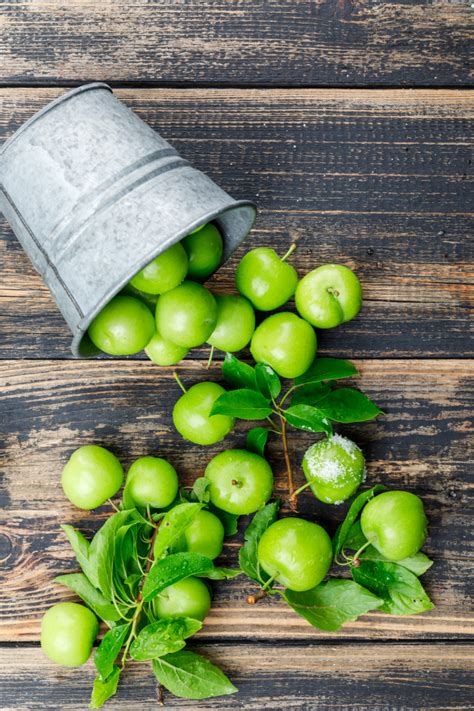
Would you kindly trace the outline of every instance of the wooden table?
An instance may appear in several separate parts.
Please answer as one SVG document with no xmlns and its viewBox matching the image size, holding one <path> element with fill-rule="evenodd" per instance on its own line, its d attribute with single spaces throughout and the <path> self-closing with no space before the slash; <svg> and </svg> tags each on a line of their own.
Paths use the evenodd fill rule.
<svg viewBox="0 0 474 711">
<path fill-rule="evenodd" d="M 68 87 L 94 79 L 108 81 L 126 103 L 235 197 L 254 199 L 259 207 L 259 217 L 245 248 L 268 244 L 284 252 L 294 238 L 300 241 L 293 260 L 300 273 L 330 260 L 353 267 L 363 282 L 365 298 L 362 314 L 347 326 L 320 334 L 320 354 L 352 358 L 362 370 L 361 386 L 388 414 L 374 423 L 340 428 L 362 445 L 368 459 L 368 482 L 408 488 L 423 496 L 431 523 L 426 551 L 436 562 L 424 578 L 436 609 L 421 616 L 403 618 L 371 613 L 335 634 L 318 633 L 279 603 L 264 601 L 251 608 L 244 601 L 250 586 L 238 579 L 217 587 L 212 613 L 194 645 L 221 664 L 241 690 L 238 695 L 200 703 L 166 698 L 167 705 L 190 709 L 225 708 L 472 708 L 472 557 L 469 436 L 472 411 L 472 340 L 468 339 L 472 300 L 472 238 L 469 137 L 473 100 L 469 92 L 468 55 L 472 11 L 468 2 L 369 2 L 290 0 L 201 0 L 98 3 L 91 0 L 15 2 L 0 3 L 0 139 L 5 140 L 29 116 Z M 92 441 L 111 447 L 126 463 L 150 452 L 169 457 L 189 484 L 220 446 L 205 450 L 179 441 L 170 422 L 170 407 L 179 394 L 169 371 L 159 370 L 144 359 L 76 361 L 69 354 L 70 335 L 49 294 L 2 218 L 0 222 L 1 277 L 0 294 L 4 468 L 0 538 L 1 707 L 11 709 L 85 709 L 94 667 L 70 671 L 51 665 L 38 647 L 39 619 L 46 608 L 66 595 L 51 579 L 77 567 L 58 525 L 68 521 L 89 533 L 107 513 L 83 514 L 68 504 L 59 485 L 60 470 L 72 449 Z M 135 666 L 108 709 L 156 708 L 155 685 L 147 667 Z M 318 505 L 310 496 L 301 496 L 302 512 L 333 528 L 345 511 Z M 182 376 L 188 383 L 204 378 L 205 347 L 182 365 Z M 233 289 L 233 272 L 243 249 L 211 281 L 217 290 Z M 313 437 L 296 432 L 290 445 L 296 463 Z M 281 492 L 284 478 L 281 453 L 277 443 L 269 449 Z M 236 561 L 238 542 L 230 540 L 223 559 L 229 564 Z M 227 444 L 241 444 L 244 428 L 239 426 Z M 217 363 L 210 377 L 220 377 Z"/>
</svg>

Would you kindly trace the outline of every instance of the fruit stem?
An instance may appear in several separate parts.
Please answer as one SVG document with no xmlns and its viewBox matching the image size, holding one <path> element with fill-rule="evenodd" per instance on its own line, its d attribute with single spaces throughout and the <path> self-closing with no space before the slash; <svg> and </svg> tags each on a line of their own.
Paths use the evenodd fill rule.
<svg viewBox="0 0 474 711">
<path fill-rule="evenodd" d="M 366 541 L 359 549 L 355 554 L 352 559 L 352 563 L 354 566 L 354 564 L 358 565 L 358 563 L 360 555 L 371 543 L 370 541 Z"/>
<path fill-rule="evenodd" d="M 210 349 L 210 352 L 206 367 L 206 369 L 209 369 L 211 366 L 213 361 L 214 351 L 214 346 L 212 345 Z"/>
<path fill-rule="evenodd" d="M 109 499 L 111 498 L 107 499 L 107 500 L 110 505 L 116 512 L 120 512 L 120 510 L 112 500 L 113 499 Z"/>
<path fill-rule="evenodd" d="M 311 483 L 310 482 L 306 482 L 306 483 L 296 490 L 293 494 L 293 495 L 295 498 L 303 491 L 311 485 Z"/>
<path fill-rule="evenodd" d="M 179 377 L 176 371 L 173 371 L 173 376 L 181 389 L 184 392 L 182 393 L 186 393 L 187 391 L 185 387 Z"/>
<path fill-rule="evenodd" d="M 295 243 L 293 243 L 285 254 L 285 255 L 281 257 L 281 261 L 286 261 L 291 254 L 296 250 L 297 246 L 297 244 Z"/>
<path fill-rule="evenodd" d="M 288 489 L 289 501 L 290 509 L 295 512 L 297 512 L 297 499 L 295 498 L 292 468 L 289 454 L 286 430 L 286 421 L 282 413 L 280 414 L 281 428 L 281 433 L 284 457 L 287 471 Z"/>
</svg>

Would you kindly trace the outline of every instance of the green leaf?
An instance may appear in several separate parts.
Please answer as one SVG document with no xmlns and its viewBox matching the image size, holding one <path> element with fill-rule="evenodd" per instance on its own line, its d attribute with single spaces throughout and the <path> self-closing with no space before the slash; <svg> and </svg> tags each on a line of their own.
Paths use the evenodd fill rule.
<svg viewBox="0 0 474 711">
<path fill-rule="evenodd" d="M 116 693 L 121 671 L 121 670 L 118 666 L 114 666 L 112 672 L 107 679 L 103 680 L 99 675 L 94 679 L 93 687 L 89 709 L 96 709 L 102 707 L 104 703 Z"/>
<path fill-rule="evenodd" d="M 325 398 L 318 403 L 318 407 L 327 417 L 336 422 L 343 423 L 361 422 L 373 419 L 383 412 L 364 394 L 352 388 L 342 388 L 330 392 Z"/>
<path fill-rule="evenodd" d="M 421 613 L 434 607 L 416 575 L 406 568 L 396 563 L 361 559 L 358 567 L 352 566 L 351 571 L 354 580 L 384 600 L 384 604 L 380 609 L 385 612 L 396 615 L 409 615 Z"/>
<path fill-rule="evenodd" d="M 409 570 L 417 576 L 424 574 L 432 565 L 433 561 L 428 558 L 424 553 L 418 551 L 414 556 L 396 561 L 397 564 Z M 361 555 L 361 559 L 373 560 L 385 562 L 391 562 L 384 556 L 373 546 L 369 546 Z"/>
<path fill-rule="evenodd" d="M 361 529 L 360 520 L 357 520 L 350 528 L 346 539 L 344 544 L 344 548 L 353 549 L 351 550 L 357 551 L 366 543 L 366 539 Z"/>
<path fill-rule="evenodd" d="M 272 409 L 269 404 L 269 400 L 264 397 L 261 393 L 248 389 L 241 389 L 223 393 L 215 402 L 210 413 L 211 415 L 221 414 L 246 420 L 261 420 L 272 414 Z"/>
<path fill-rule="evenodd" d="M 97 572 L 93 567 L 89 561 L 90 549 L 90 542 L 84 537 L 82 533 L 74 528 L 70 525 L 65 524 L 60 526 L 65 533 L 74 552 L 78 563 L 93 586 L 98 587 Z"/>
<path fill-rule="evenodd" d="M 96 533 L 91 543 L 89 551 L 89 562 L 96 576 L 97 586 L 107 599 L 112 599 L 113 577 L 113 569 L 115 550 L 115 539 L 117 531 L 127 520 L 130 516 L 131 512 L 127 510 L 116 513 L 108 519 Z"/>
<path fill-rule="evenodd" d="M 257 390 L 255 371 L 253 367 L 239 360 L 230 353 L 226 353 L 222 368 L 222 372 L 225 379 L 232 387 L 239 388 L 247 388 L 253 390 Z"/>
<path fill-rule="evenodd" d="M 246 449 L 251 452 L 258 454 L 264 458 L 265 448 L 269 433 L 268 429 L 260 427 L 250 429 L 247 433 L 246 440 Z"/>
<path fill-rule="evenodd" d="M 155 539 L 154 548 L 154 555 L 155 559 L 161 558 L 172 545 L 177 542 L 192 522 L 202 508 L 202 504 L 198 503 L 183 503 L 176 506 L 165 514 L 162 520 Z"/>
<path fill-rule="evenodd" d="M 238 526 L 239 516 L 235 514 L 228 513 L 216 507 L 209 503 L 208 509 L 218 517 L 221 521 L 224 527 L 225 535 L 227 536 L 231 536 L 236 534 L 238 530 Z"/>
<path fill-rule="evenodd" d="M 295 384 L 317 383 L 317 382 L 337 380 L 349 377 L 353 377 L 358 375 L 358 371 L 353 364 L 345 360 L 327 357 L 317 357 L 307 371 L 302 375 L 295 379 Z"/>
<path fill-rule="evenodd" d="M 262 363 L 258 363 L 255 368 L 255 373 L 257 388 L 265 398 L 272 399 L 277 398 L 281 391 L 281 382 L 279 377 L 273 369 L 268 365 Z"/>
<path fill-rule="evenodd" d="M 121 618 L 119 613 L 113 604 L 104 597 L 101 592 L 97 590 L 83 573 L 74 573 L 56 577 L 54 581 L 74 591 L 100 619 L 110 626 Z"/>
<path fill-rule="evenodd" d="M 369 500 L 386 489 L 383 485 L 377 485 L 359 494 L 352 502 L 344 520 L 335 533 L 333 540 L 333 554 L 336 559 L 344 547 L 352 527 L 362 509 Z"/>
<path fill-rule="evenodd" d="M 144 600 L 148 601 L 152 599 L 159 593 L 167 587 L 179 581 L 192 575 L 199 575 L 213 568 L 213 563 L 209 558 L 196 553 L 181 552 L 172 554 L 163 559 L 159 560 L 153 564 L 145 581 L 142 591 Z"/>
<path fill-rule="evenodd" d="M 284 413 L 285 418 L 288 423 L 294 427 L 303 430 L 311 432 L 324 432 L 330 436 L 333 432 L 331 424 L 328 419 L 322 411 L 310 405 L 301 404 L 289 407 Z"/>
<path fill-rule="evenodd" d="M 240 575 L 244 572 L 239 568 L 215 567 L 199 575 L 198 577 L 206 578 L 212 580 L 224 580 L 231 579 Z"/>
<path fill-rule="evenodd" d="M 114 663 L 124 643 L 131 625 L 129 623 L 117 626 L 106 632 L 95 652 L 94 658 L 94 662 L 98 672 L 103 680 L 107 679 L 113 672 Z"/>
<path fill-rule="evenodd" d="M 181 650 L 185 645 L 185 639 L 197 633 L 202 627 L 202 623 L 195 619 L 184 617 L 183 618 L 171 619 L 163 618 L 144 627 L 133 642 L 130 648 L 130 655 L 134 660 L 141 661 L 148 660 L 163 656 Z"/>
<path fill-rule="evenodd" d="M 264 583 L 269 577 L 265 572 L 260 570 L 257 554 L 258 544 L 260 539 L 265 531 L 276 519 L 280 504 L 278 500 L 268 504 L 256 513 L 244 534 L 245 543 L 241 548 L 239 552 L 239 565 L 243 572 L 251 579 L 260 584 Z"/>
<path fill-rule="evenodd" d="M 292 396 L 290 403 L 292 407 L 300 404 L 315 405 L 327 395 L 331 390 L 330 385 L 318 382 L 316 383 L 311 383 L 297 387 Z"/>
<path fill-rule="evenodd" d="M 181 698 L 196 699 L 202 699 L 236 693 L 236 688 L 223 673 L 220 669 L 209 661 L 194 652 L 184 650 L 173 654 L 153 660 L 153 670 L 158 682 L 176 696 Z"/>
<path fill-rule="evenodd" d="M 197 478 L 194 483 L 192 490 L 193 497 L 200 503 L 208 503 L 210 499 L 210 494 L 209 490 L 210 482 L 206 477 L 202 476 Z"/>
<path fill-rule="evenodd" d="M 332 578 L 310 590 L 305 592 L 285 591 L 284 598 L 293 610 L 303 617 L 315 628 L 327 631 L 336 631 L 346 622 L 355 620 L 361 615 L 382 605 L 384 601 L 360 585 L 350 580 L 336 579 Z"/>
</svg>

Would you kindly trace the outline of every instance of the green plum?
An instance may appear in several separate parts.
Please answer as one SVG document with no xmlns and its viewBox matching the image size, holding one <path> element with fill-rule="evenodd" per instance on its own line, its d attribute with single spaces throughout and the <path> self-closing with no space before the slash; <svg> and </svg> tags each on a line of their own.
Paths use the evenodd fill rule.
<svg viewBox="0 0 474 711">
<path fill-rule="evenodd" d="M 88 659 L 91 653 L 93 645 L 98 633 L 99 625 L 96 617 L 89 609 L 82 605 L 70 602 L 63 602 L 50 607 L 44 615 L 41 624 L 41 647 L 45 655 L 54 662 L 62 666 L 75 667 L 84 664 Z"/>
<path fill-rule="evenodd" d="M 155 295 L 164 293 L 178 286 L 185 279 L 188 269 L 188 258 L 185 250 L 181 243 L 178 243 L 173 245 L 156 257 L 131 279 L 130 284 L 135 288 L 147 294 L 151 294 Z"/>
<path fill-rule="evenodd" d="M 258 559 L 261 566 L 269 576 L 282 585 L 292 590 L 301 592 L 306 591 L 318 585 L 326 575 L 330 567 L 332 559 L 332 546 L 330 537 L 322 527 L 314 523 L 298 518 L 284 518 L 270 525 L 262 536 L 258 545 Z"/>
<path fill-rule="evenodd" d="M 356 275 L 348 268 L 342 265 L 332 264 L 325 264 L 307 274 L 299 283 L 295 295 L 296 308 L 301 316 L 315 327 L 323 329 L 332 328 L 351 320 L 359 313 L 362 303 L 362 291 L 360 283 Z"/>
<path fill-rule="evenodd" d="M 89 326 L 88 333 L 91 340 L 98 349 L 110 355 L 130 355 L 140 352 L 148 343 L 155 332 L 155 323 L 150 309 L 140 300 L 131 296 L 119 295 L 112 299 L 95 318 Z"/>
<path fill-rule="evenodd" d="M 165 293 L 159 298 L 156 309 L 156 328 L 163 338 L 185 348 L 191 348 L 204 344 L 211 335 L 216 325 L 217 319 L 217 303 L 211 292 L 201 285 L 190 281 L 185 281 L 184 283 L 172 290 Z"/>
<path fill-rule="evenodd" d="M 133 462 L 128 472 L 126 483 L 127 493 L 137 506 L 159 508 L 164 508 L 170 505 L 176 497 L 179 485 L 177 473 L 173 466 L 163 458 L 151 456 L 145 456 Z"/>
<path fill-rule="evenodd" d="M 205 471 L 205 476 L 210 484 L 209 489 L 211 503 L 218 508 L 235 515 L 245 515 L 255 512 L 265 504 L 271 496 L 273 488 L 273 474 L 270 466 L 264 458 L 247 450 L 231 449 L 217 454 L 208 464 Z"/>
<path fill-rule="evenodd" d="M 317 343 L 316 335 L 313 328 L 307 322 L 290 312 L 281 312 L 268 317 L 257 327 L 252 338 L 250 350 L 255 361 L 264 363 L 270 366 L 281 376 L 285 378 L 295 378 L 303 374 L 311 365 L 316 355 Z"/>
<path fill-rule="evenodd" d="M 190 387 L 179 399 L 174 406 L 172 414 L 174 425 L 183 438 L 200 445 L 210 445 L 220 441 L 230 432 L 234 424 L 234 418 L 224 415 L 210 415 L 214 403 L 226 390 L 217 383 L 209 382 L 201 382 Z"/>
<path fill-rule="evenodd" d="M 218 557 L 222 551 L 225 532 L 223 524 L 217 516 L 211 512 L 203 509 L 199 512 L 183 534 L 183 539 L 184 549 L 190 552 L 201 554 L 212 560 Z"/>
<path fill-rule="evenodd" d="M 158 618 L 166 618 L 189 617 L 202 621 L 207 615 L 211 606 L 211 596 L 207 586 L 201 579 L 191 576 L 180 581 L 166 588 L 153 599 L 153 611 Z"/>
<path fill-rule="evenodd" d="M 185 358 L 189 351 L 186 347 L 180 346 L 166 340 L 156 331 L 154 335 L 145 348 L 145 353 L 152 362 L 160 366 L 166 366 L 175 365 Z"/>
<path fill-rule="evenodd" d="M 188 278 L 200 281 L 204 281 L 207 278 L 218 268 L 221 263 L 223 254 L 223 241 L 220 232 L 213 224 L 209 223 L 194 231 L 185 237 L 182 242 L 188 258 Z"/>
<path fill-rule="evenodd" d="M 85 445 L 74 451 L 63 470 L 61 481 L 64 492 L 68 499 L 77 507 L 86 510 L 91 510 L 101 505 L 108 499 L 116 494 L 122 485 L 124 475 L 121 463 L 109 450 L 97 445 Z"/>
<path fill-rule="evenodd" d="M 236 285 L 240 293 L 249 299 L 255 308 L 262 311 L 269 311 L 278 308 L 287 302 L 295 292 L 298 281 L 297 271 L 289 264 L 278 256 L 272 248 L 261 247 L 249 251 L 241 260 L 236 271 Z"/>
<path fill-rule="evenodd" d="M 230 352 L 239 351 L 249 344 L 255 328 L 255 314 L 252 305 L 245 297 L 229 295 L 216 295 L 217 309 L 217 322 L 214 330 L 208 340 L 209 344 L 223 351 Z"/>
<path fill-rule="evenodd" d="M 363 534 L 380 553 L 390 560 L 396 561 L 415 555 L 424 544 L 427 536 L 427 520 L 421 499 L 413 493 L 402 491 L 390 491 L 379 494 L 367 503 L 362 511 L 360 522 Z"/>
<path fill-rule="evenodd" d="M 334 435 L 312 445 L 305 453 L 303 461 L 303 470 L 312 491 L 316 498 L 325 503 L 332 504 L 340 504 L 352 495 L 364 480 L 366 474 L 364 457 L 359 447 L 349 439 L 338 435 Z"/>
</svg>

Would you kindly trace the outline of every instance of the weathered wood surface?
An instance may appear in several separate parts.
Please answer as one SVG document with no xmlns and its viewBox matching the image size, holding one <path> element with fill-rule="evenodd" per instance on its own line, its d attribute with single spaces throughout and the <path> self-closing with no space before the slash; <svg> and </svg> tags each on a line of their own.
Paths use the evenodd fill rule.
<svg viewBox="0 0 474 711">
<path fill-rule="evenodd" d="M 245 426 L 242 422 L 224 443 L 206 449 L 181 441 L 171 422 L 171 407 L 180 394 L 170 369 L 159 369 L 150 363 L 93 361 L 88 362 L 6 361 L 0 364 L 0 376 L 4 384 L 5 475 L 1 501 L 5 512 L 0 533 L 1 566 L 0 571 L 0 632 L 2 641 L 37 639 L 40 614 L 52 603 L 68 596 L 64 590 L 52 582 L 54 576 L 78 567 L 58 525 L 67 521 L 89 533 L 98 526 L 98 515 L 77 510 L 66 500 L 59 485 L 61 469 L 70 453 L 81 444 L 95 442 L 112 448 L 127 467 L 134 458 L 151 453 L 170 458 L 187 486 L 201 473 L 212 455 L 226 447 L 242 446 Z M 240 578 L 217 585 L 214 609 L 204 629 L 206 637 L 230 639 L 317 639 L 352 638 L 377 639 L 463 638 L 472 634 L 472 542 L 469 533 L 473 510 L 470 483 L 474 456 L 466 440 L 472 408 L 470 381 L 474 373 L 471 362 L 455 360 L 375 360 L 357 362 L 363 375 L 356 383 L 388 413 L 374 423 L 340 428 L 361 445 L 368 461 L 368 484 L 381 483 L 418 492 L 424 499 L 430 521 L 430 537 L 425 550 L 436 562 L 424 579 L 437 608 L 422 616 L 395 617 L 375 613 L 345 627 L 338 635 L 319 634 L 276 600 L 249 607 L 245 601 L 246 592 L 253 591 L 251 584 Z M 311 495 L 301 495 L 301 514 L 319 520 L 333 532 L 346 507 L 338 509 L 317 503 Z M 303 480 L 299 466 L 303 453 L 316 436 L 292 430 L 290 447 L 298 481 Z M 184 383 L 220 377 L 217 368 L 206 371 L 202 363 L 190 362 L 180 370 Z M 279 441 L 269 446 L 269 457 L 276 474 L 276 494 L 285 494 L 285 477 Z M 223 559 L 224 564 L 235 564 L 240 539 L 228 539 Z"/>
<path fill-rule="evenodd" d="M 284 646 L 258 644 L 234 645 L 213 643 L 197 650 L 222 666 L 240 690 L 238 695 L 196 702 L 177 699 L 165 692 L 165 706 L 193 711 L 211 709 L 267 709 L 288 708 L 303 711 L 338 709 L 446 709 L 472 709 L 473 646 L 469 645 L 425 644 L 394 645 L 366 644 Z M 20 647 L 0 649 L 1 678 L 0 693 L 3 711 L 40 709 L 46 711 L 61 709 L 86 709 L 95 672 L 91 661 L 83 668 L 64 670 L 49 663 L 38 649 Z M 117 696 L 107 703 L 106 709 L 123 709 L 138 708 L 142 711 L 151 711 L 157 709 L 157 688 L 148 664 L 134 662 L 124 675 Z"/>
<path fill-rule="evenodd" d="M 322 262 L 335 260 L 357 269 L 365 290 L 364 310 L 359 318 L 341 328 L 320 334 L 321 349 L 330 354 L 362 357 L 469 356 L 474 351 L 466 336 L 473 302 L 473 244 L 468 238 L 473 231 L 471 134 L 474 97 L 467 91 L 270 90 L 266 91 L 218 90 L 124 90 L 116 94 L 168 139 L 199 168 L 207 172 L 234 196 L 255 199 L 260 211 L 257 224 L 243 247 L 210 283 L 221 291 L 233 290 L 233 274 L 239 256 L 250 247 L 264 243 L 285 252 L 292 239 L 299 239 L 299 248 L 291 259 L 301 274 Z M 1 357 L 69 358 L 70 335 L 48 292 L 32 268 L 4 220 L 0 218 L 0 254 L 3 265 L 0 286 Z M 6 139 L 26 118 L 62 92 L 58 89 L 0 89 L 0 139 Z M 207 356 L 203 351 L 196 351 L 196 357 Z"/>
<path fill-rule="evenodd" d="M 4 0 L 0 8 L 0 80 L 4 83 L 77 83 L 91 79 L 181 84 L 314 85 L 352 86 L 357 85 L 465 85 L 473 79 L 469 69 L 469 50 L 472 37 L 472 16 L 469 3 L 444 0 L 427 4 L 419 0 L 375 3 L 370 0 L 231 0 L 200 0 L 108 3 L 85 0 L 62 2 Z"/>
</svg>

